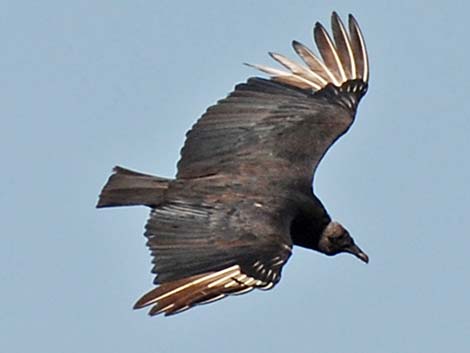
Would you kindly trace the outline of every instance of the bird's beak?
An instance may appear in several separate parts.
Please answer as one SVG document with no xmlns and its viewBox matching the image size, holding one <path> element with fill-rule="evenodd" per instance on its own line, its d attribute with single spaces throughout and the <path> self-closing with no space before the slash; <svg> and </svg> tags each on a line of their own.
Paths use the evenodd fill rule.
<svg viewBox="0 0 470 353">
<path fill-rule="evenodd" d="M 367 254 L 360 249 L 357 245 L 354 244 L 346 250 L 348 252 L 354 255 L 361 260 L 366 263 L 370 262 L 369 261 L 369 258 Z"/>
</svg>

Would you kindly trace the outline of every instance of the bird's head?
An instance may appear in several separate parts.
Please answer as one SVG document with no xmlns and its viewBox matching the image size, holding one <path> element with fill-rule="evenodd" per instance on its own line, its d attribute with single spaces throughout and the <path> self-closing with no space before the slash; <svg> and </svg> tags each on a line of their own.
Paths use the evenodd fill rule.
<svg viewBox="0 0 470 353">
<path fill-rule="evenodd" d="M 344 252 L 350 253 L 354 255 L 366 263 L 368 263 L 369 259 L 367 255 L 357 246 L 347 230 L 343 226 L 337 222 L 331 221 L 325 228 L 322 233 L 319 240 L 318 246 L 318 250 L 323 253 L 327 255 L 332 256 Z"/>
</svg>

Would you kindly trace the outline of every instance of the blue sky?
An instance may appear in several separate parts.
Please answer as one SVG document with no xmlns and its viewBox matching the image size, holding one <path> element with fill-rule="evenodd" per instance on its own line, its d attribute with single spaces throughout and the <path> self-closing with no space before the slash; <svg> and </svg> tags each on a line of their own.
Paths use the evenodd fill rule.
<svg viewBox="0 0 470 353">
<path fill-rule="evenodd" d="M 0 337 L 2 352 L 105 352 L 286 352 L 461 352 L 470 346 L 469 183 L 470 80 L 468 34 L 468 3 L 456 1 L 332 1 L 200 1 L 196 2 L 148 1 L 64 1 L 0 1 L 1 84 L 0 89 L 1 229 L 0 262 Z M 297 248 L 284 271 L 281 283 L 273 290 L 234 297 L 169 318 L 152 318 L 131 308 L 135 300 L 151 287 L 150 259 L 142 232 L 149 211 L 143 208 L 96 210 L 93 205 L 114 164 L 162 176 L 173 176 L 185 132 L 208 106 L 226 95 L 236 84 L 257 73 L 240 63 L 271 63 L 266 53 L 270 50 L 292 55 L 291 39 L 311 44 L 311 29 L 317 19 L 328 26 L 332 9 L 344 17 L 352 11 L 363 29 L 370 55 L 371 77 L 369 92 L 360 105 L 357 119 L 350 132 L 332 148 L 316 173 L 315 189 L 332 216 L 345 225 L 372 260 L 366 265 L 348 255 L 331 258 Z"/>
</svg>

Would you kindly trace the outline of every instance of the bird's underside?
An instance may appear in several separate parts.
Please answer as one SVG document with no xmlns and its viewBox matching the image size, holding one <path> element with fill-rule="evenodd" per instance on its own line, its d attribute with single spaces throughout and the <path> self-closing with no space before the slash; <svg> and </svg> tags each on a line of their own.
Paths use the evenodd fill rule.
<svg viewBox="0 0 470 353">
<path fill-rule="evenodd" d="M 100 195 L 98 207 L 144 205 L 152 208 L 145 232 L 153 259 L 156 288 L 147 293 L 136 303 L 135 308 L 151 306 L 150 314 L 175 314 L 198 304 L 210 302 L 232 294 L 244 293 L 256 288 L 269 289 L 279 282 L 282 268 L 290 256 L 294 244 L 332 255 L 341 252 L 350 252 L 366 262 L 368 257 L 357 247 L 345 228 L 331 220 L 327 212 L 312 190 L 313 177 L 318 164 L 331 145 L 348 130 L 354 119 L 358 103 L 366 91 L 369 73 L 367 54 L 361 32 L 354 18 L 349 15 L 349 31 L 334 12 L 332 18 L 333 40 L 318 22 L 313 30 L 321 60 L 301 43 L 293 42 L 294 49 L 307 66 L 300 65 L 281 55 L 270 53 L 273 58 L 289 70 L 283 71 L 259 65 L 251 65 L 271 75 L 271 79 L 252 78 L 240 85 L 227 97 L 208 109 L 188 133 L 178 166 L 176 179 L 161 178 L 116 167 Z"/>
</svg>

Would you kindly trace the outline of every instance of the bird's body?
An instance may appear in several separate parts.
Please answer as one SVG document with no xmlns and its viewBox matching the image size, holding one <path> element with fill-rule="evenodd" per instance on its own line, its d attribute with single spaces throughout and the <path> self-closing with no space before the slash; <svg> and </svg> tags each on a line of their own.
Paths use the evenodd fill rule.
<svg viewBox="0 0 470 353">
<path fill-rule="evenodd" d="M 101 193 L 98 207 L 145 205 L 152 209 L 145 233 L 153 258 L 156 287 L 137 302 L 136 307 L 152 305 L 151 314 L 174 314 L 195 305 L 257 288 L 269 289 L 279 281 L 282 267 L 291 255 L 293 244 L 333 255 L 340 252 L 350 252 L 367 262 L 367 256 L 357 247 L 347 231 L 339 223 L 333 222 L 312 188 L 313 176 L 318 164 L 330 146 L 348 130 L 354 120 L 357 104 L 367 90 L 368 64 L 362 36 L 354 19 L 350 17 L 348 34 L 335 12 L 332 21 L 335 44 L 331 41 L 321 25 L 315 27 L 315 38 L 324 62 L 313 58 L 307 48 L 294 41 L 294 48 L 309 67 L 304 68 L 277 54 L 271 56 L 292 71 L 288 73 L 260 66 L 256 67 L 275 76 L 271 80 L 252 78 L 240 85 L 227 97 L 208 109 L 187 135 L 175 179 L 160 178 L 117 167 Z"/>
</svg>

